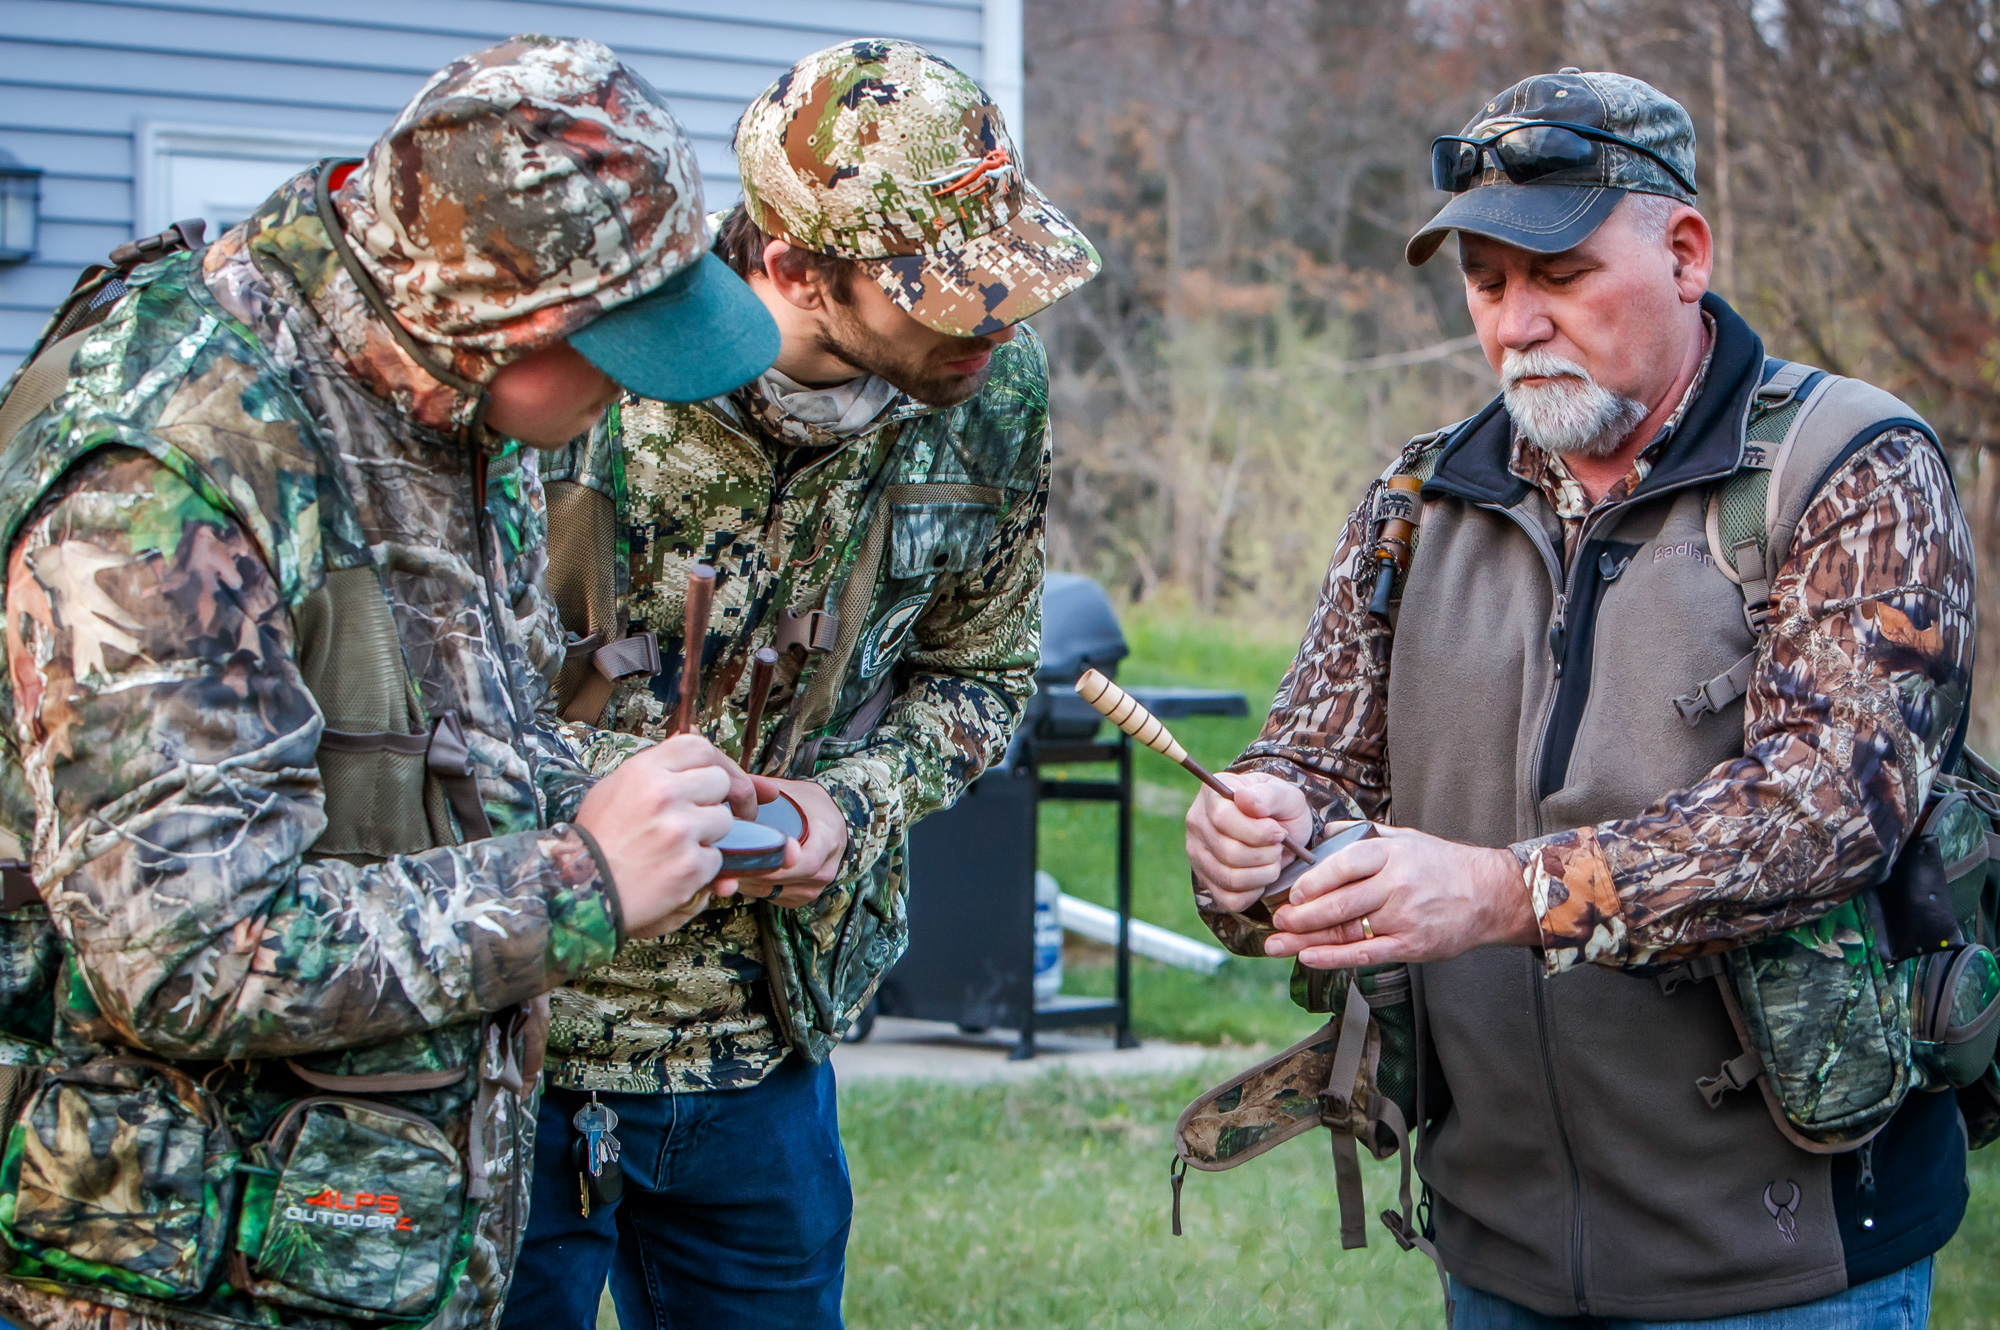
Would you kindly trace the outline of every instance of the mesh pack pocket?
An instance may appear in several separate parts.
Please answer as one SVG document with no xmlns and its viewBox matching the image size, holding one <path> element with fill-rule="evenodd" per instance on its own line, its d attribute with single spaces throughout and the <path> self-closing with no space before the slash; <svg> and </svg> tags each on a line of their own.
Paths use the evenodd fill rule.
<svg viewBox="0 0 2000 1330">
<path fill-rule="evenodd" d="M 239 1276 L 254 1296 L 272 1302 L 362 1319 L 425 1316 L 453 1283 L 468 1232 L 464 1169 L 459 1153 L 436 1126 L 414 1114 L 360 1100 L 323 1096 L 298 1101 L 254 1151 L 235 1243 L 244 1264 Z"/>
<path fill-rule="evenodd" d="M 113 1059 L 50 1075 L 26 1101 L 0 1161 L 0 1232 L 17 1254 L 12 1276 L 108 1288 L 158 1298 L 185 1298 L 200 1293 L 213 1275 L 225 1244 L 237 1156 L 229 1130 L 212 1099 L 180 1071 L 135 1059 Z"/>
</svg>

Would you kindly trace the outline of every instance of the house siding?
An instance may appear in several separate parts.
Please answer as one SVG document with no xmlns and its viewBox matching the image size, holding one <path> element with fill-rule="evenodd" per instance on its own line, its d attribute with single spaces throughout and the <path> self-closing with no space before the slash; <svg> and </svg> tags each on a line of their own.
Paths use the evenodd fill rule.
<svg viewBox="0 0 2000 1330">
<path fill-rule="evenodd" d="M 669 0 L 618 4 L 569 0 L 323 0 L 309 11 L 289 0 L 0 0 L 0 148 L 42 171 L 41 231 L 35 259 L 0 267 L 0 377 L 10 374 L 82 267 L 133 235 L 141 220 L 139 132 L 145 123 L 289 131 L 367 139 L 378 133 L 432 72 L 458 55 L 522 31 L 589 37 L 611 46 L 664 94 L 693 137 L 712 205 L 727 204 L 739 193 L 728 135 L 747 101 L 801 55 L 851 36 L 895 36 L 919 42 L 984 79 L 989 48 L 1003 64 L 989 72 L 1004 111 L 1018 124 L 1020 0 Z"/>
</svg>

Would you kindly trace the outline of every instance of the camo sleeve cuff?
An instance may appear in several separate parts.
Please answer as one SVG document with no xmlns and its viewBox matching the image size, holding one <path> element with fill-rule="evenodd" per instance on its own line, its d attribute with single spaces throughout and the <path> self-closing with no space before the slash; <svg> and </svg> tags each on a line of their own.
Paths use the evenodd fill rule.
<svg viewBox="0 0 2000 1330">
<path fill-rule="evenodd" d="M 569 823 L 566 828 L 579 839 L 587 850 L 596 870 L 603 897 L 611 919 L 613 950 L 624 939 L 625 931 L 621 899 L 607 859 L 595 837 L 580 824 Z"/>
<path fill-rule="evenodd" d="M 1581 963 L 1604 959 L 1619 953 L 1626 943 L 1622 903 L 1609 861 L 1592 828 L 1559 833 L 1513 846 L 1537 918 L 1547 974 L 1553 975 Z"/>
<path fill-rule="evenodd" d="M 890 815 L 890 806 L 901 804 L 896 789 L 871 790 L 866 768 L 860 763 L 838 762 L 812 778 L 828 793 L 846 821 L 847 840 L 836 882 L 854 881 L 869 870 L 887 847 L 894 828 L 902 824 L 901 819 Z"/>
</svg>

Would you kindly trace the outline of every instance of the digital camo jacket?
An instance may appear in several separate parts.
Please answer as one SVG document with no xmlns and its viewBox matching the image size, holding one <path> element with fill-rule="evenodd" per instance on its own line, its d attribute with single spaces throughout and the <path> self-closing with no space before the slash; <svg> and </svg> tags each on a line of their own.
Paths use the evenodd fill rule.
<svg viewBox="0 0 2000 1330">
<path fill-rule="evenodd" d="M 1847 460 L 1813 497 L 1772 585 L 1772 621 L 1745 699 L 1743 756 L 1631 817 L 1562 831 L 1515 845 L 1538 918 L 1550 973 L 1584 962 L 1622 968 L 1669 963 L 1786 930 L 1822 914 L 1863 886 L 1903 838 L 1940 768 L 1952 728 L 1936 724 L 1935 700 L 1966 695 L 1973 659 L 1973 565 L 1970 541 L 1943 458 L 1918 430 L 1892 427 Z M 1236 769 L 1269 771 L 1301 784 L 1318 816 L 1393 820 L 1393 775 L 1387 765 L 1387 696 L 1391 631 L 1365 609 L 1370 591 L 1367 514 L 1359 508 L 1348 519 L 1312 620 L 1259 740 L 1240 758 Z M 1516 439 L 1511 472 L 1540 490 L 1561 521 L 1567 559 L 1590 515 L 1637 489 L 1671 433 L 1670 428 L 1595 508 L 1559 460 Z M 1261 955 L 1262 934 L 1234 916 L 1213 912 L 1209 922 L 1232 947 Z M 1779 853 L 1812 855 L 1780 876 L 1765 869 Z"/>
<path fill-rule="evenodd" d="M 7 1059 L 69 1068 L 0 1166 L 0 1214 L 13 1250 L 0 1305 L 20 1325 L 99 1328 L 181 1324 L 346 1325 L 332 1316 L 394 1313 L 447 1328 L 493 1319 L 523 1225 L 532 1129 L 519 1020 L 482 1036 L 481 1017 L 527 1001 L 613 955 L 617 907 L 586 843 L 565 821 L 590 780 L 542 715 L 553 619 L 539 593 L 541 492 L 532 464 L 513 452 L 488 458 L 487 523 L 475 520 L 475 457 L 450 438 L 415 425 L 364 384 L 394 352 L 330 253 L 306 175 L 205 251 L 140 268 L 111 319 L 84 336 L 66 390 L 0 458 L 0 520 L 8 545 L 5 765 L 25 772 L 29 804 L 8 809 L 31 855 L 60 949 L 30 911 L 7 922 Z M 317 759 L 334 695 L 309 691 L 310 624 L 327 625 L 321 593 L 358 573 L 384 599 L 418 723 L 455 712 L 492 838 L 465 844 L 453 815 L 439 811 L 424 850 L 361 863 L 316 853 L 332 802 Z M 384 1136 L 353 1114 L 303 1099 L 346 1073 L 418 1074 L 428 1089 L 375 1093 L 415 1119 Z M 80 1205 L 106 1183 L 82 1166 L 109 1149 L 120 1200 Z M 188 1067 L 188 1075 L 104 1060 L 106 1046 Z M 358 629 L 334 614 L 332 651 Z M 373 667 L 381 650 L 343 657 Z"/>
<path fill-rule="evenodd" d="M 837 880 L 813 905 L 793 910 L 733 900 L 706 912 L 665 940 L 627 942 L 614 962 L 555 995 L 550 1060 L 557 1085 L 624 1091 L 725 1088 L 755 1083 L 793 1046 L 818 1061 L 866 1003 L 906 944 L 904 835 L 915 820 L 946 805 L 1003 752 L 1035 685 L 1048 457 L 1045 354 L 1026 328 L 995 351 L 988 383 L 973 400 L 933 411 L 898 396 L 866 430 L 847 438 L 779 416 L 754 384 L 721 401 L 681 407 L 632 399 L 546 476 L 595 486 L 616 498 L 625 553 L 621 594 L 632 625 L 657 631 L 663 667 L 650 692 L 630 684 L 614 697 L 606 726 L 650 736 L 678 700 L 686 572 L 698 561 L 718 569 L 699 726 L 727 751 L 738 751 L 751 654 L 772 642 L 782 610 L 816 605 L 850 576 L 869 524 L 891 485 L 968 483 L 997 490 L 995 503 L 895 503 L 888 547 L 811 773 L 848 818 L 848 849 Z M 774 763 L 784 717 L 826 657 L 785 653 L 755 749 Z"/>
</svg>

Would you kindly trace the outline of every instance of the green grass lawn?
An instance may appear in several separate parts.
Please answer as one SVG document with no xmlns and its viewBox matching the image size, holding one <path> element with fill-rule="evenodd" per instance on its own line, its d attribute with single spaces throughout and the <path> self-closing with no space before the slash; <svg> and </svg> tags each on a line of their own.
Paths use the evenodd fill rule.
<svg viewBox="0 0 2000 1330">
<path fill-rule="evenodd" d="M 844 1308 L 854 1330 L 993 1330 L 998 1327 L 1437 1327 L 1443 1320 L 1432 1265 L 1417 1253 L 1401 1253 L 1375 1223 L 1365 1251 L 1341 1251 L 1325 1137 L 1316 1132 L 1228 1173 L 1189 1175 L 1184 1193 L 1185 1238 L 1170 1237 L 1168 1170 L 1172 1124 L 1185 1103 L 1218 1076 L 1109 1081 L 1056 1075 L 1026 1083 L 970 1087 L 915 1082 L 858 1084 L 841 1090 L 842 1125 L 857 1199 Z M 1943 1329 L 2000 1324 L 2000 1148 L 1974 1156 L 1973 1206 L 1959 1235 L 1941 1256 L 1932 1325 Z M 1372 1213 L 1395 1203 L 1394 1164 L 1370 1165 L 1366 1185 Z"/>
</svg>

